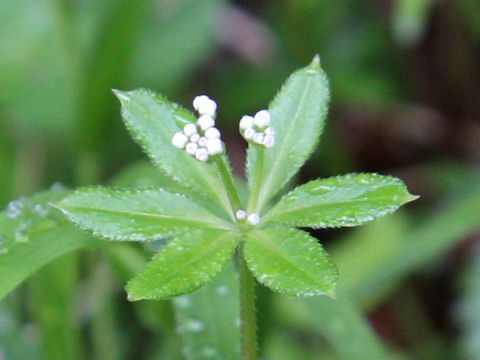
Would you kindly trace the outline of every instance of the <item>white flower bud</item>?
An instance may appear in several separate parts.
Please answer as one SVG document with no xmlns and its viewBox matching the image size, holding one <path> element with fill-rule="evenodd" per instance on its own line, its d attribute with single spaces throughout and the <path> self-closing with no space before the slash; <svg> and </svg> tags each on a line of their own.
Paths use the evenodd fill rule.
<svg viewBox="0 0 480 360">
<path fill-rule="evenodd" d="M 197 143 L 199 141 L 200 137 L 201 136 L 197 133 L 196 133 L 190 136 L 190 142 Z"/>
<path fill-rule="evenodd" d="M 270 123 L 271 118 L 270 113 L 268 110 L 261 110 L 257 112 L 254 117 L 254 124 L 261 129 L 262 129 L 268 126 Z"/>
<path fill-rule="evenodd" d="M 208 139 L 220 138 L 221 135 L 219 130 L 213 126 L 205 131 L 205 137 Z"/>
<path fill-rule="evenodd" d="M 251 128 L 254 124 L 254 119 L 253 117 L 248 115 L 244 115 L 240 120 L 239 124 L 239 128 L 242 130 L 246 130 L 247 128 Z"/>
<path fill-rule="evenodd" d="M 184 134 L 189 137 L 190 136 L 196 133 L 197 133 L 197 128 L 195 124 L 191 123 L 187 124 L 186 124 L 183 129 Z"/>
<path fill-rule="evenodd" d="M 264 138 L 264 137 L 263 133 L 255 133 L 253 137 L 253 141 L 258 144 L 263 144 Z"/>
<path fill-rule="evenodd" d="M 236 217 L 238 220 L 242 220 L 246 218 L 246 211 L 242 210 L 238 210 L 236 213 Z"/>
<path fill-rule="evenodd" d="M 198 142 L 197 142 L 200 147 L 206 147 L 207 139 L 207 138 L 202 136 L 202 137 L 199 138 Z"/>
<path fill-rule="evenodd" d="M 248 216 L 247 221 L 252 225 L 257 225 L 260 221 L 261 220 L 259 215 L 257 213 L 253 213 L 249 215 Z"/>
<path fill-rule="evenodd" d="M 215 124 L 215 120 L 209 115 L 203 115 L 198 118 L 197 122 L 201 129 L 205 131 L 206 130 L 209 128 L 213 127 Z"/>
<path fill-rule="evenodd" d="M 209 155 L 215 155 L 223 152 L 224 151 L 223 144 L 220 139 L 214 138 L 216 139 L 208 139 L 206 142 L 206 146 Z"/>
<path fill-rule="evenodd" d="M 199 95 L 201 96 L 196 96 L 193 101 L 193 105 L 194 109 L 198 111 L 198 110 L 202 104 L 211 99 L 208 96 L 204 95 Z"/>
<path fill-rule="evenodd" d="M 201 148 L 196 151 L 195 156 L 196 159 L 202 162 L 204 162 L 208 161 L 209 155 L 207 150 L 203 148 Z"/>
<path fill-rule="evenodd" d="M 187 144 L 185 148 L 186 152 L 190 155 L 195 156 L 196 153 L 198 149 L 198 145 L 195 143 L 190 142 L 190 143 Z"/>
<path fill-rule="evenodd" d="M 266 148 L 270 148 L 274 146 L 275 144 L 275 137 L 271 135 L 265 135 L 264 139 L 263 140 L 263 144 Z"/>
<path fill-rule="evenodd" d="M 178 132 L 174 134 L 171 141 L 172 145 L 180 149 L 183 149 L 187 143 L 188 142 L 188 138 L 182 132 Z"/>
<path fill-rule="evenodd" d="M 243 135 L 245 139 L 250 140 L 253 138 L 256 133 L 254 129 L 250 127 L 250 128 L 245 129 Z"/>
<path fill-rule="evenodd" d="M 270 127 L 269 127 L 265 129 L 264 132 L 265 135 L 270 135 L 274 136 L 275 135 L 275 131 L 274 128 Z"/>
<path fill-rule="evenodd" d="M 200 114 L 201 115 L 208 115 L 214 118 L 217 107 L 217 106 L 216 102 L 210 99 L 208 99 L 200 104 L 197 110 Z"/>
</svg>

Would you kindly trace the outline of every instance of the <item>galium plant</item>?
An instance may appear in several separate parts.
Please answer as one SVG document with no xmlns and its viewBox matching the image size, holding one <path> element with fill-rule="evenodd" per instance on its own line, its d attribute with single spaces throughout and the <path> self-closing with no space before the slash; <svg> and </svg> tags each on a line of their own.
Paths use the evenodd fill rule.
<svg viewBox="0 0 480 360">
<path fill-rule="evenodd" d="M 339 272 L 315 237 L 298 228 L 323 228 L 359 225 L 390 213 L 417 197 L 410 194 L 402 181 L 394 177 L 375 174 L 353 174 L 310 181 L 281 196 L 286 185 L 309 157 L 316 146 L 324 125 L 329 99 L 328 80 L 320 66 L 319 58 L 315 57 L 310 65 L 293 73 L 288 79 L 267 109 L 240 118 L 239 128 L 248 145 L 246 166 L 249 192 L 248 199 L 241 199 L 235 183 L 220 131 L 215 126 L 218 105 L 206 95 L 196 97 L 192 103 L 199 116 L 148 90 L 114 91 L 122 106 L 122 114 L 128 130 L 160 170 L 177 184 L 171 188 L 120 189 L 98 187 L 83 188 L 73 192 L 55 204 L 72 222 L 100 237 L 120 241 L 147 241 L 167 239 L 168 243 L 126 287 L 129 299 L 133 301 L 145 299 L 166 299 L 194 291 L 209 282 L 235 257 L 238 267 L 240 286 L 242 349 L 245 359 L 256 358 L 253 279 L 281 294 L 299 296 L 322 295 L 334 297 Z"/>
</svg>

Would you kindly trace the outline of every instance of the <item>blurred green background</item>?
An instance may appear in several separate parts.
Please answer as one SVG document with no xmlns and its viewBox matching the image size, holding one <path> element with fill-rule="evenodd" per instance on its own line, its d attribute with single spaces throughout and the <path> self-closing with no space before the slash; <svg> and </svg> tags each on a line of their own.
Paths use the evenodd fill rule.
<svg viewBox="0 0 480 360">
<path fill-rule="evenodd" d="M 330 79 L 332 98 L 327 126 L 318 150 L 299 174 L 297 182 L 350 172 L 372 171 L 401 177 L 420 199 L 390 217 L 358 229 L 313 231 L 331 252 L 341 271 L 339 302 L 317 299 L 299 300 L 278 296 L 263 288 L 258 288 L 260 350 L 263 359 L 480 359 L 480 100 L 480 3 L 476 0 L 275 0 L 0 0 L 0 206 L 5 207 L 10 200 L 61 184 L 67 187 L 104 183 L 143 185 L 156 180 L 139 147 L 131 140 L 120 119 L 119 106 L 110 89 L 150 88 L 189 108 L 194 95 L 207 94 L 219 103 L 219 120 L 236 173 L 242 178 L 245 145 L 236 130 L 239 118 L 265 107 L 288 75 L 297 68 L 307 65 L 317 52 Z M 205 350 L 201 355 L 188 354 L 189 340 L 174 325 L 183 322 L 180 309 L 175 316 L 171 302 L 128 304 L 122 286 L 149 258 L 148 248 L 113 245 L 96 250 L 72 253 L 50 263 L 0 303 L 0 359 L 143 359 L 220 358 Z"/>
</svg>

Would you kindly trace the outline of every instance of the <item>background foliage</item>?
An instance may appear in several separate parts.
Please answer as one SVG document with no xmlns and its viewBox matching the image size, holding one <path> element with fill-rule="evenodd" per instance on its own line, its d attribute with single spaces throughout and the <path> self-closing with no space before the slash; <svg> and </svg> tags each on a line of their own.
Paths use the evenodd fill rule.
<svg viewBox="0 0 480 360">
<path fill-rule="evenodd" d="M 188 107 L 194 95 L 205 93 L 219 101 L 219 120 L 237 175 L 243 177 L 244 144 L 236 130 L 239 117 L 264 107 L 290 72 L 309 63 L 314 54 L 319 53 L 331 83 L 333 103 L 320 146 L 295 182 L 344 173 L 368 171 L 398 176 L 405 180 L 411 192 L 423 197 L 398 213 L 359 229 L 311 231 L 333 255 L 340 270 L 340 292 L 338 301 L 321 298 L 298 299 L 276 295 L 258 286 L 260 348 L 265 359 L 480 359 L 477 337 L 480 324 L 477 244 L 480 226 L 480 134 L 479 109 L 480 7 L 475 0 L 264 1 L 186 0 L 0 0 L 0 205 L 6 208 L 10 200 L 42 190 L 59 191 L 59 183 L 68 188 L 103 183 L 125 186 L 164 185 L 167 180 L 142 161 L 143 155 L 124 129 L 111 88 L 151 87 Z M 42 193 L 25 202 L 34 220 L 26 225 L 21 220 L 11 231 L 12 237 L 26 236 L 37 244 L 52 244 L 47 240 L 56 238 L 62 249 L 41 246 L 36 263 L 21 263 L 27 251 L 36 251 L 29 246 L 9 247 L 8 238 L 0 238 L 0 252 L 10 249 L 10 265 L 0 256 L 0 294 L 4 296 L 42 265 L 48 264 L 0 302 L 0 359 L 137 359 L 228 358 L 238 350 L 229 347 L 237 335 L 235 321 L 235 274 L 230 271 L 200 292 L 168 302 L 128 303 L 122 285 L 140 270 L 162 242 L 142 246 L 99 242 L 63 223 L 53 230 L 42 216 Z M 67 254 L 50 263 L 53 252 Z M 218 313 L 200 310 L 222 308 Z"/>
</svg>

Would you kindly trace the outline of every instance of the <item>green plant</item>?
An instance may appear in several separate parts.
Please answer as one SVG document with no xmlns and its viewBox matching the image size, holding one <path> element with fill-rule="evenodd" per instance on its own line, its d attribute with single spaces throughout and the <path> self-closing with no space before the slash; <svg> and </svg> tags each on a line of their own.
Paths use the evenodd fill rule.
<svg viewBox="0 0 480 360">
<path fill-rule="evenodd" d="M 249 189 L 248 200 L 243 202 L 236 187 L 220 134 L 214 127 L 216 104 L 206 96 L 196 97 L 194 105 L 201 115 L 198 121 L 192 113 L 147 90 L 114 91 L 122 105 L 122 115 L 130 132 L 161 171 L 172 180 L 163 188 L 125 189 L 93 187 L 76 190 L 55 204 L 70 220 L 97 236 L 113 240 L 132 241 L 169 240 L 167 244 L 152 260 L 141 273 L 127 284 L 129 300 L 170 298 L 196 290 L 212 280 L 228 263 L 235 253 L 238 266 L 240 289 L 242 348 L 244 359 L 256 359 L 255 315 L 253 287 L 254 279 L 280 293 L 297 296 L 320 295 L 334 296 L 338 274 L 337 269 L 316 239 L 297 227 L 322 228 L 359 225 L 392 212 L 405 203 L 416 199 L 399 179 L 375 174 L 353 174 L 311 181 L 281 196 L 286 185 L 312 153 L 323 128 L 329 97 L 328 80 L 320 66 L 319 58 L 315 57 L 311 64 L 291 75 L 267 110 L 260 111 L 253 117 L 245 116 L 240 123 L 241 134 L 248 140 L 247 169 Z"/>
</svg>

